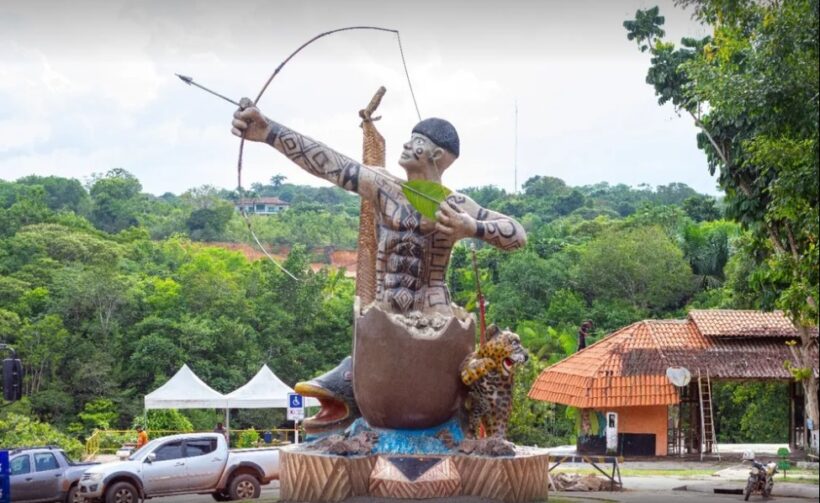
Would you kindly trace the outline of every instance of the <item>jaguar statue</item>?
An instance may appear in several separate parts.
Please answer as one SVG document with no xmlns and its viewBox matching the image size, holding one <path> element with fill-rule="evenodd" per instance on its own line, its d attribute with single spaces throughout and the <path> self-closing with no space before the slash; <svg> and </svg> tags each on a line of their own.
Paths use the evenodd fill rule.
<svg viewBox="0 0 820 503">
<path fill-rule="evenodd" d="M 522 345 L 518 335 L 508 330 L 500 330 L 494 323 L 487 328 L 487 340 L 483 346 L 466 357 L 460 368 L 462 382 L 470 388 L 464 406 L 466 410 L 468 422 L 468 434 L 477 437 L 482 422 L 488 437 L 505 439 L 511 409 L 515 368 L 528 360 L 528 353 Z"/>
</svg>

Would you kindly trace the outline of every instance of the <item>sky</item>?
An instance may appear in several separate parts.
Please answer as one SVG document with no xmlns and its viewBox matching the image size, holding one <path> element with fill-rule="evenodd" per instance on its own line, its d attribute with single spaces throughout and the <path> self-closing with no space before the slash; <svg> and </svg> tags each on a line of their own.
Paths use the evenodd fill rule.
<svg viewBox="0 0 820 503">
<path fill-rule="evenodd" d="M 294 1 L 134 0 L 76 1 L 0 0 L 0 179 L 13 180 L 30 174 L 63 176 L 88 181 L 92 175 L 120 167 L 134 174 L 150 194 L 178 193 L 204 185 L 235 189 L 238 140 L 229 131 L 234 106 L 177 80 L 175 73 L 192 76 L 196 81 L 238 101 L 243 96 L 254 98 L 277 65 L 302 43 L 322 32 L 343 26 L 372 25 L 399 30 L 406 64 L 422 117 L 438 116 L 453 122 L 461 138 L 461 157 L 445 172 L 443 183 L 453 188 L 492 184 L 511 191 L 532 176 L 555 176 L 574 186 L 601 182 L 658 185 L 681 181 L 704 193 L 719 194 L 703 153 L 695 145 L 696 128 L 688 117 L 678 115 L 671 105 L 658 106 L 652 87 L 644 82 L 650 58 L 627 39 L 622 21 L 633 18 L 636 10 L 659 4 L 670 40 L 709 33 L 669 0 L 539 0 Z M 397 158 L 417 118 L 395 34 L 375 31 L 348 31 L 320 39 L 290 60 L 257 104 L 268 117 L 358 159 L 362 141 L 358 115 L 381 84 L 388 88 L 378 112 L 384 118 L 376 124 L 387 140 L 387 168 L 401 176 Z M 294 184 L 329 185 L 304 172 L 266 144 L 246 145 L 242 184 L 265 183 L 278 173 Z"/>
</svg>

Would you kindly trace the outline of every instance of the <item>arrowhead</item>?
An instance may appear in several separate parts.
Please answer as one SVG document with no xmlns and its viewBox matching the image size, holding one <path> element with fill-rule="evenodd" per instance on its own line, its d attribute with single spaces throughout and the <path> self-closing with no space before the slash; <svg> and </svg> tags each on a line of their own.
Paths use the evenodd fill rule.
<svg viewBox="0 0 820 503">
<path fill-rule="evenodd" d="M 189 85 L 193 82 L 193 79 L 190 77 L 178 74 L 174 74 L 178 77 L 184 82 Z"/>
</svg>

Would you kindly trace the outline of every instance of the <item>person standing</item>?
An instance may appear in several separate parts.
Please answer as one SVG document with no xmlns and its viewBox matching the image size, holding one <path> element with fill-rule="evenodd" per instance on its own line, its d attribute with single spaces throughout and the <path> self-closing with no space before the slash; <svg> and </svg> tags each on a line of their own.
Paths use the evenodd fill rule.
<svg viewBox="0 0 820 503">
<path fill-rule="evenodd" d="M 136 448 L 139 449 L 149 442 L 149 438 L 147 433 L 141 425 L 136 426 L 137 436 L 137 441 Z"/>
</svg>

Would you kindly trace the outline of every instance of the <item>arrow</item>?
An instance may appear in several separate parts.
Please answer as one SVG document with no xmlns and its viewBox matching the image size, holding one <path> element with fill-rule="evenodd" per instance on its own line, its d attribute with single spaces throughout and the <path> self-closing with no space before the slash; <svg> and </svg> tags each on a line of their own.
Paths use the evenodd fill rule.
<svg viewBox="0 0 820 503">
<path fill-rule="evenodd" d="M 187 84 L 195 86 L 207 92 L 217 96 L 235 105 L 243 110 L 254 105 L 249 99 L 245 98 L 239 103 L 225 96 L 203 86 L 195 82 L 192 77 L 185 76 L 178 74 L 174 74 Z M 400 182 L 400 184 L 407 196 L 408 191 L 437 205 L 441 203 L 444 197 L 436 198 L 417 188 L 412 186 L 414 184 L 407 182 Z M 383 174 L 363 164 L 361 167 L 375 174 L 375 175 L 383 177 Z M 433 214 L 434 208 L 432 211 L 424 212 L 420 212 L 429 219 L 433 220 L 436 218 Z M 374 108 L 379 105 L 374 97 L 375 106 L 373 102 L 368 108 Z M 434 182 L 426 182 L 427 187 L 428 186 L 432 185 L 439 186 L 441 185 Z M 278 72 L 281 67 L 296 53 L 294 53 L 275 71 Z M 411 205 L 418 210 L 417 204 L 411 201 Z M 451 190 L 442 187 L 448 195 Z M 239 163 L 241 163 L 241 148 L 240 151 L 240 159 Z M 393 30 L 385 30 L 388 31 L 395 31 Z M 240 186 L 241 188 L 241 181 Z"/>
<path fill-rule="evenodd" d="M 178 78 L 187 84 L 195 86 L 205 91 L 221 98 L 241 108 L 246 108 L 241 105 L 237 102 L 227 97 L 212 90 L 201 85 L 194 81 L 192 77 L 190 77 L 178 74 L 175 74 Z"/>
</svg>

